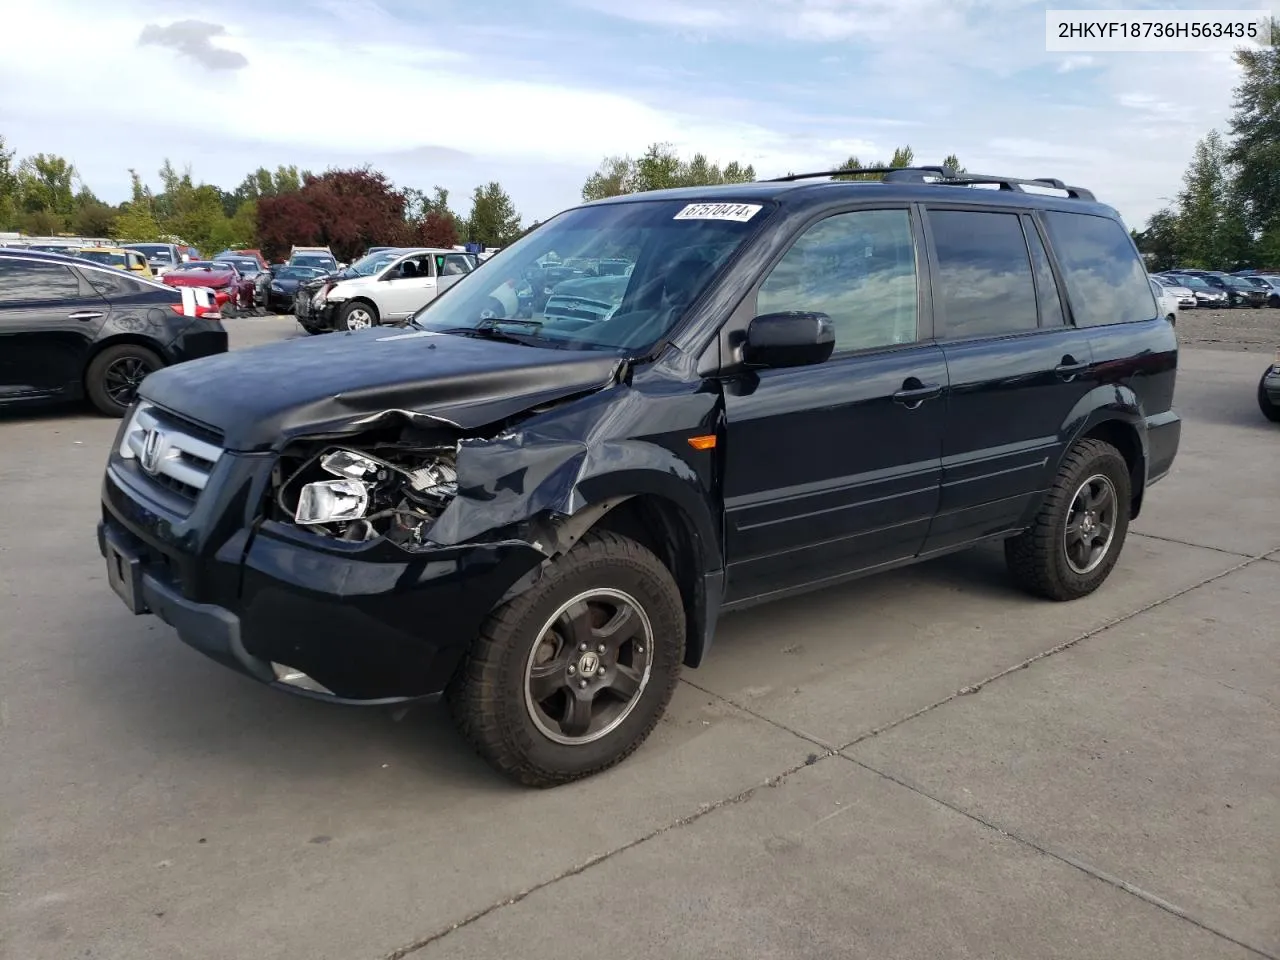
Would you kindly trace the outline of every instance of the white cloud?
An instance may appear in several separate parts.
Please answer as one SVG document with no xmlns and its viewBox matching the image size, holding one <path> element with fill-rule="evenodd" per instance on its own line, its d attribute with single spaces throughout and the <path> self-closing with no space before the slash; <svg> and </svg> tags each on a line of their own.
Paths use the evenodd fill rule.
<svg viewBox="0 0 1280 960">
<path fill-rule="evenodd" d="M 401 21 L 373 0 L 314 0 L 307 14 L 266 6 L 249 19 L 220 17 L 229 29 L 210 48 L 244 58 L 241 68 L 210 74 L 175 50 L 138 44 L 143 27 L 209 19 L 208 6 L 189 0 L 132 8 L 80 0 L 9 0 L 5 24 L 10 36 L 58 37 L 56 58 L 41 44 L 8 44 L 0 61 L 0 90 L 40 90 L 40 96 L 7 97 L 0 106 L 0 127 L 21 152 L 55 150 L 73 158 L 94 188 L 119 200 L 128 165 L 152 171 L 166 155 L 229 187 L 258 163 L 296 162 L 318 168 L 372 161 L 417 186 L 449 181 L 457 198 L 473 184 L 499 178 L 528 218 L 543 217 L 577 200 L 577 186 L 604 155 L 641 152 L 650 142 L 670 141 L 683 151 L 754 163 L 760 177 L 825 166 L 852 154 L 870 162 L 909 142 L 920 162 L 935 163 L 954 150 L 966 166 L 986 172 L 1058 177 L 1090 187 L 1138 224 L 1174 191 L 1197 138 L 1225 122 L 1236 72 L 1228 55 L 1149 54 L 1060 57 L 1044 51 L 1043 4 L 1020 0 L 654 0 L 566 0 L 687 39 L 691 30 L 704 41 L 696 57 L 671 70 L 664 55 L 636 63 L 627 90 L 588 80 L 567 83 L 554 72 L 565 52 L 596 54 L 620 35 L 606 31 L 581 44 L 569 31 L 595 29 L 596 20 L 564 15 L 559 42 L 519 19 L 471 29 L 469 49 L 459 28 Z M 720 65 L 716 38 L 756 44 L 770 55 L 754 78 Z M 493 56 L 489 42 L 529 36 L 524 63 Z M 101 63 L 109 51 L 112 83 L 96 83 L 65 65 Z M 144 108 L 119 89 L 146 90 Z M 774 53 L 787 39 L 793 59 Z"/>
</svg>

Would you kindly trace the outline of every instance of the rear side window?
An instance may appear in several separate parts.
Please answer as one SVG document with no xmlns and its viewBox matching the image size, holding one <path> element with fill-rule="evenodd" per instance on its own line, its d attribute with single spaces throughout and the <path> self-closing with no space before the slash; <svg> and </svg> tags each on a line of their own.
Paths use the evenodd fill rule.
<svg viewBox="0 0 1280 960">
<path fill-rule="evenodd" d="M 1076 325 L 1083 327 L 1150 320 L 1158 314 L 1152 291 L 1147 281 L 1148 274 L 1124 228 L 1115 220 L 1105 217 L 1054 211 L 1043 214 L 1050 240 L 1064 277 Z"/>
<path fill-rule="evenodd" d="M 137 295 L 143 293 L 151 292 L 153 288 L 141 283 L 122 271 L 108 270 L 100 270 L 87 268 L 82 271 L 96 291 L 102 296 L 111 298 Z"/>
<path fill-rule="evenodd" d="M 6 259 L 0 262 L 0 303 L 44 302 L 79 298 L 79 283 L 69 268 L 61 264 Z"/>
<path fill-rule="evenodd" d="M 944 336 L 952 340 L 1030 331 L 1038 327 L 1036 290 L 1026 240 L 1018 214 L 1012 213 L 936 210 L 928 212 L 938 267 L 933 288 L 935 306 L 940 310 Z"/>
</svg>

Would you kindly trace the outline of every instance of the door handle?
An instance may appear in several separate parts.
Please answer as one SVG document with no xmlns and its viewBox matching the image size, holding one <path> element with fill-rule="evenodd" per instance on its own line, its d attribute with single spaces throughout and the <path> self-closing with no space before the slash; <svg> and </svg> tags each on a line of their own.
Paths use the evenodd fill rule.
<svg viewBox="0 0 1280 960">
<path fill-rule="evenodd" d="M 916 378 L 908 378 L 901 389 L 893 395 L 893 401 L 914 410 L 927 400 L 933 399 L 941 395 L 943 388 L 941 384 L 924 384 Z"/>
<path fill-rule="evenodd" d="M 1087 369 L 1088 363 L 1078 363 L 1073 356 L 1069 355 L 1063 357 L 1060 363 L 1055 369 L 1055 374 L 1062 380 L 1068 382 L 1072 380 L 1080 373 Z"/>
<path fill-rule="evenodd" d="M 86 311 L 69 314 L 68 319 L 84 321 L 100 318 L 105 314 L 100 312 Z"/>
</svg>

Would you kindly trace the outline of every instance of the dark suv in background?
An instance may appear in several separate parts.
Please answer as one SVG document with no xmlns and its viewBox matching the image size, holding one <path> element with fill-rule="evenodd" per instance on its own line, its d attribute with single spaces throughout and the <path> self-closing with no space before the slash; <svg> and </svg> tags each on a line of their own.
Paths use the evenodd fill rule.
<svg viewBox="0 0 1280 960">
<path fill-rule="evenodd" d="M 511 245 L 418 312 L 406 327 L 262 346 L 152 374 L 120 432 L 106 470 L 99 538 L 111 585 L 132 612 L 158 614 L 187 642 L 225 665 L 280 689 L 337 702 L 375 704 L 446 695 L 459 728 L 494 766 L 523 784 L 552 785 L 598 772 L 630 754 L 659 722 L 682 668 L 701 664 L 723 612 L 999 540 L 1015 583 L 1058 602 L 1087 597 L 1107 579 L 1152 484 L 1171 470 L 1181 426 L 1172 406 L 1178 353 L 1174 328 L 1158 310 L 1143 264 L 1118 214 L 1080 187 L 919 167 L 885 171 L 882 182 L 819 182 L 827 173 L 762 183 L 635 194 L 568 209 Z M 494 314 L 494 284 L 517 284 L 553 252 L 566 259 L 622 259 L 632 266 L 609 312 L 525 317 Z"/>
<path fill-rule="evenodd" d="M 88 398 L 101 413 L 120 417 L 134 401 L 138 385 L 148 373 L 176 363 L 227 351 L 227 336 L 215 307 L 204 291 L 178 291 L 156 282 L 89 261 L 56 254 L 0 249 L 0 406 Z"/>
</svg>

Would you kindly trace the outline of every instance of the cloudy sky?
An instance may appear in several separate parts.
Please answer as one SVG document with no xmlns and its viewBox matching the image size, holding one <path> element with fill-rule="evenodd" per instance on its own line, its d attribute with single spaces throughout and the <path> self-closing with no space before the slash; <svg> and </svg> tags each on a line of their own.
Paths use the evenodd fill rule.
<svg viewBox="0 0 1280 960">
<path fill-rule="evenodd" d="M 6 0 L 6 47 L 0 65 L 0 132 L 20 155 L 41 151 L 66 155 L 96 193 L 113 203 L 127 197 L 129 166 L 151 181 L 164 158 L 230 190 L 257 165 L 296 164 L 313 169 L 373 163 L 401 185 L 449 187 L 456 207 L 477 183 L 499 180 L 529 223 L 577 202 L 582 182 L 607 154 L 639 153 L 656 140 L 718 160 L 752 162 L 761 177 L 834 165 L 853 152 L 865 161 L 888 157 L 896 145 L 910 144 L 919 162 L 936 163 L 953 150 L 971 171 L 1055 177 L 1089 186 L 1137 226 L 1175 192 L 1196 139 L 1228 118 L 1236 72 L 1229 55 L 1208 53 L 1046 54 L 1044 9 L 1118 5 L 981 0 L 484 0 L 277 0 L 273 4 L 172 0 L 113 5 L 89 0 Z M 1159 0 L 1126 7 L 1206 9 L 1213 2 Z"/>
</svg>

